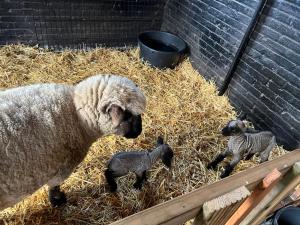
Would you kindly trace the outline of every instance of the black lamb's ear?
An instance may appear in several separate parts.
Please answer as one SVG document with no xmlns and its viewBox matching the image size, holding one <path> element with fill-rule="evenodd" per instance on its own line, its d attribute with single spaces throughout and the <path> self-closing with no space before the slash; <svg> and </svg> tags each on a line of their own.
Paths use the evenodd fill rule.
<svg viewBox="0 0 300 225">
<path fill-rule="evenodd" d="M 157 146 L 165 144 L 164 143 L 163 136 L 162 138 L 160 135 L 157 139 Z"/>
</svg>

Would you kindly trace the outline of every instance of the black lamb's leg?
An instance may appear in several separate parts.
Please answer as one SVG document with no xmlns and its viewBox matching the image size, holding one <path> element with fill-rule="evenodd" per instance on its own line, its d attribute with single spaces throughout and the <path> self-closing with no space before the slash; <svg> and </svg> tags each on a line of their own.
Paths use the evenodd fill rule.
<svg viewBox="0 0 300 225">
<path fill-rule="evenodd" d="M 233 171 L 234 167 L 229 164 L 227 164 L 224 169 L 226 169 L 224 171 L 220 176 L 220 178 L 224 178 L 230 175 L 231 172 Z"/>
<path fill-rule="evenodd" d="M 228 153 L 228 149 L 225 150 L 225 151 L 217 155 L 215 159 L 207 165 L 207 169 L 216 169 L 216 168 L 219 163 L 225 159 Z"/>
<path fill-rule="evenodd" d="M 146 183 L 147 179 L 147 171 L 144 171 L 143 174 L 143 181 L 145 181 Z"/>
<path fill-rule="evenodd" d="M 105 172 L 105 176 L 111 192 L 116 192 L 117 188 L 117 184 L 115 180 L 115 176 L 114 176 L 112 171 L 108 169 Z"/>
<path fill-rule="evenodd" d="M 254 153 L 249 153 L 245 156 L 244 160 L 248 161 L 249 160 L 254 156 Z"/>
<path fill-rule="evenodd" d="M 55 186 L 49 189 L 49 200 L 52 206 L 53 207 L 55 208 L 60 206 L 66 203 L 67 201 L 66 196 L 64 192 L 60 191 L 60 187 L 59 186 Z"/>
<path fill-rule="evenodd" d="M 136 174 L 136 182 L 134 184 L 134 188 L 139 189 L 139 191 L 142 187 L 144 182 L 145 181 L 147 180 L 146 171 L 144 171 L 143 170 L 142 175 Z"/>
<path fill-rule="evenodd" d="M 240 155 L 234 155 L 233 158 L 229 164 L 225 166 L 225 168 L 224 172 L 220 175 L 220 178 L 224 178 L 230 175 L 231 172 L 233 171 L 235 166 L 237 165 L 241 158 Z"/>
</svg>

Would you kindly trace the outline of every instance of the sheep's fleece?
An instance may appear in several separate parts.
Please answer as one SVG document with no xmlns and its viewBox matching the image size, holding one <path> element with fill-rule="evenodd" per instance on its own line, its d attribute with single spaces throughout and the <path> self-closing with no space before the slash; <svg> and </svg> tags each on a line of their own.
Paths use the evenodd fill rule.
<svg viewBox="0 0 300 225">
<path fill-rule="evenodd" d="M 116 105 L 124 110 L 128 110 L 134 115 L 141 115 L 145 109 L 146 100 L 141 90 L 129 79 L 114 75 L 98 75 L 86 79 L 74 86 L 61 84 L 38 84 L 10 89 L 0 92 L 0 210 L 13 205 L 21 200 L 27 195 L 31 194 L 46 183 L 51 187 L 61 184 L 72 172 L 83 159 L 92 143 L 101 136 L 117 133 L 111 118 L 105 111 L 110 105 Z"/>
</svg>

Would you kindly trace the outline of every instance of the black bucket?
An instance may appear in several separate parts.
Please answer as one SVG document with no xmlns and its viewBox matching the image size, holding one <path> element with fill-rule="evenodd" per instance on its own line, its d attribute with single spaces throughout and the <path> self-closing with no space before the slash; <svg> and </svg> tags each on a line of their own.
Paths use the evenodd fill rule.
<svg viewBox="0 0 300 225">
<path fill-rule="evenodd" d="M 299 225 L 300 223 L 300 208 L 298 207 L 291 206 L 289 207 L 283 208 L 278 211 L 275 215 L 274 218 L 273 225 Z"/>
<path fill-rule="evenodd" d="M 300 223 L 300 208 L 298 207 L 292 206 L 288 206 L 280 209 L 273 213 L 267 220 L 260 224 L 263 225 L 299 225 Z"/>
<path fill-rule="evenodd" d="M 160 68 L 174 68 L 184 56 L 186 52 L 187 46 L 185 42 L 180 38 L 172 34 L 167 32 L 157 31 L 150 31 L 139 34 L 138 41 L 140 49 L 140 58 L 148 62 L 152 66 Z"/>
</svg>

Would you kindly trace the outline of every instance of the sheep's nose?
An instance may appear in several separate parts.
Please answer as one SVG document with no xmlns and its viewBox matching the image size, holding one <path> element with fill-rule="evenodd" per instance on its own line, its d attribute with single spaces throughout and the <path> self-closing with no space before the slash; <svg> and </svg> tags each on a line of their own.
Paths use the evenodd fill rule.
<svg viewBox="0 0 300 225">
<path fill-rule="evenodd" d="M 136 116 L 134 116 L 133 119 L 130 130 L 123 136 L 126 138 L 131 139 L 136 138 L 141 134 L 142 130 L 142 119 L 140 115 Z"/>
</svg>

